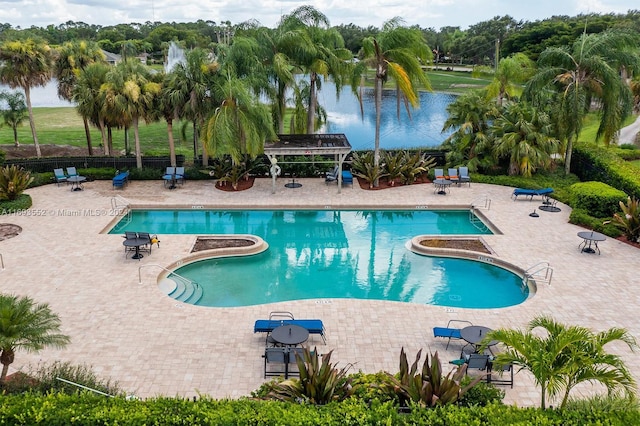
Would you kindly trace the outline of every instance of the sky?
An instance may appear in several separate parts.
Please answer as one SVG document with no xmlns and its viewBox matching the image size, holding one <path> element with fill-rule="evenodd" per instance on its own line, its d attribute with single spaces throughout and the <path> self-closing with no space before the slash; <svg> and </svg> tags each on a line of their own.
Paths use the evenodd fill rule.
<svg viewBox="0 0 640 426">
<path fill-rule="evenodd" d="M 236 24 L 253 19 L 268 27 L 275 27 L 281 15 L 289 13 L 300 5 L 311 5 L 326 15 L 332 25 L 352 23 L 362 27 L 372 26 L 381 27 L 384 22 L 396 16 L 403 18 L 406 24 L 437 29 L 446 26 L 457 26 L 464 30 L 471 25 L 500 16 L 509 15 L 517 20 L 532 21 L 544 19 L 556 15 L 574 16 L 583 13 L 625 13 L 630 10 L 640 10 L 639 0 L 539 0 L 535 1 L 501 0 L 318 0 L 297 1 L 279 0 L 33 0 L 0 0 L 0 23 L 8 23 L 17 28 L 56 26 L 69 21 L 106 26 L 125 23 L 164 22 L 194 22 L 200 19 L 218 23 L 226 21 Z"/>
</svg>

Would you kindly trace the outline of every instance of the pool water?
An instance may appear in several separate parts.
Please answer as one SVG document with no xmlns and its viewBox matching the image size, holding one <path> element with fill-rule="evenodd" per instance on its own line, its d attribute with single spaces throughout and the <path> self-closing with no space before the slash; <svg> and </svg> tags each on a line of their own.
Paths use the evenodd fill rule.
<svg viewBox="0 0 640 426">
<path fill-rule="evenodd" d="M 421 256 L 407 249 L 406 244 L 414 236 L 424 234 L 490 234 L 489 229 L 472 224 L 467 210 L 449 211 L 340 211 L 336 210 L 304 211 L 263 211 L 152 210 L 133 211 L 130 219 L 110 232 L 139 231 L 161 234 L 252 234 L 263 238 L 269 245 L 269 249 L 261 254 L 246 257 L 207 259 L 180 267 L 176 273 L 200 284 L 205 291 L 197 305 L 220 307 L 232 307 L 271 303 L 289 300 L 341 298 L 373 299 L 470 308 L 498 308 L 519 304 L 528 298 L 528 290 L 516 274 L 493 265 L 468 260 Z"/>
</svg>

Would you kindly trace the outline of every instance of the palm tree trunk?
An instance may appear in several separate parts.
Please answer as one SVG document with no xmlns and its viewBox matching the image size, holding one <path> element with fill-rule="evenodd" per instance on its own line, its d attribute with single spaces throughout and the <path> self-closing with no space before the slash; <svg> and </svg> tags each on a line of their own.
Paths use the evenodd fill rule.
<svg viewBox="0 0 640 426">
<path fill-rule="evenodd" d="M 87 142 L 88 152 L 88 153 L 91 157 L 93 154 L 92 142 L 91 137 L 90 130 L 87 118 L 83 116 L 83 121 L 85 132 Z"/>
<path fill-rule="evenodd" d="M 570 172 L 572 153 L 573 137 L 569 137 L 567 143 L 567 145 L 565 155 L 565 173 L 567 176 Z"/>
<path fill-rule="evenodd" d="M 21 146 L 20 145 L 18 138 L 17 127 L 14 125 L 12 129 L 13 130 L 14 140 L 14 145 L 17 147 Z"/>
<path fill-rule="evenodd" d="M 380 136 L 381 116 L 382 94 L 382 78 L 377 76 L 376 75 L 375 92 L 375 107 L 376 111 L 375 132 L 375 138 L 374 161 L 374 167 L 379 167 L 380 157 Z M 379 187 L 379 178 L 374 179 L 374 187 Z"/>
<path fill-rule="evenodd" d="M 194 160 L 194 165 L 198 163 L 198 148 L 197 150 L 198 144 L 198 140 L 197 123 L 195 119 L 193 121 L 193 140 Z"/>
<path fill-rule="evenodd" d="M 281 83 L 280 83 L 278 87 L 278 96 L 277 100 L 278 116 L 278 134 L 284 134 L 284 118 L 286 111 L 286 98 L 285 100 L 286 92 L 286 85 Z"/>
<path fill-rule="evenodd" d="M 3 364 L 2 371 L 0 375 L 0 385 L 4 384 L 6 377 L 8 372 L 9 364 Z"/>
<path fill-rule="evenodd" d="M 136 115 L 133 119 L 135 145 L 136 165 L 138 169 L 142 169 L 142 164 L 141 151 L 139 133 L 138 122 L 138 118 Z"/>
<path fill-rule="evenodd" d="M 99 122 L 99 127 L 101 135 L 101 139 L 105 155 L 111 155 L 110 145 L 109 145 L 105 127 L 104 122 L 101 118 Z"/>
<path fill-rule="evenodd" d="M 37 158 L 41 158 L 41 151 L 37 136 L 35 125 L 30 95 L 30 86 L 24 86 L 23 89 L 25 93 L 25 98 L 27 106 L 29 118 L 30 125 L 33 139 L 36 151 Z"/>
<path fill-rule="evenodd" d="M 113 145 L 113 138 L 111 125 L 107 127 L 108 145 L 108 149 L 114 156 Z"/>
<path fill-rule="evenodd" d="M 170 152 L 170 163 L 172 167 L 176 167 L 176 156 L 174 139 L 173 134 L 172 119 L 167 119 L 167 125 L 168 137 Z"/>
<path fill-rule="evenodd" d="M 317 75 L 314 71 L 310 75 L 310 84 L 309 105 L 307 119 L 307 133 L 311 134 L 315 133 L 315 124 L 316 106 L 317 100 L 316 87 L 316 83 Z"/>
</svg>

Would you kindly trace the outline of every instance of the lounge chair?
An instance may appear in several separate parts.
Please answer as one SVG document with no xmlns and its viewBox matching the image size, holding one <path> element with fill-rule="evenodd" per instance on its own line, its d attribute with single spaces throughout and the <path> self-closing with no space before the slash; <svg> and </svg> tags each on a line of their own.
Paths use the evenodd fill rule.
<svg viewBox="0 0 640 426">
<path fill-rule="evenodd" d="M 454 168 L 449 168 L 448 171 L 448 177 L 451 182 L 457 184 L 460 182 L 458 174 L 458 170 Z"/>
<path fill-rule="evenodd" d="M 345 185 L 352 185 L 353 187 L 353 176 L 351 172 L 346 170 L 344 171 L 342 171 L 342 184 Z"/>
<path fill-rule="evenodd" d="M 67 167 L 66 170 L 68 177 L 73 177 L 78 176 L 78 175 L 77 171 L 75 167 Z"/>
<path fill-rule="evenodd" d="M 321 336 L 325 345 L 326 343 L 325 329 L 322 320 L 318 319 L 293 319 L 293 315 L 291 313 L 284 311 L 277 311 L 270 314 L 270 319 L 264 320 L 256 320 L 254 324 L 254 333 L 271 333 L 274 329 L 283 325 L 297 325 L 308 330 L 310 334 L 317 334 Z M 284 314 L 289 314 L 291 317 L 285 317 Z M 267 344 L 271 343 L 267 339 Z"/>
<path fill-rule="evenodd" d="M 461 329 L 452 327 L 451 328 L 452 324 L 459 323 L 463 324 L 466 326 L 474 325 L 470 321 L 460 320 L 449 320 L 446 327 L 433 327 L 434 338 L 435 337 L 447 338 L 448 340 L 445 350 L 447 350 L 451 339 L 462 339 L 460 332 Z"/>
<path fill-rule="evenodd" d="M 544 199 L 548 199 L 550 195 L 554 191 L 553 188 L 529 189 L 515 188 L 512 194 L 512 198 L 516 201 L 519 195 L 520 196 L 528 197 L 531 202 L 534 196 L 540 196 Z"/>
<path fill-rule="evenodd" d="M 468 168 L 469 167 L 459 167 L 459 183 L 469 183 L 469 187 L 470 185 L 471 179 L 469 175 Z"/>
<path fill-rule="evenodd" d="M 68 177 L 67 176 L 64 172 L 62 168 L 56 168 L 58 169 L 54 169 L 54 175 L 56 182 L 58 186 L 62 183 L 67 181 Z"/>
<path fill-rule="evenodd" d="M 117 188 L 123 188 L 128 182 L 129 175 L 129 171 L 125 171 L 125 172 L 118 173 L 112 180 L 112 185 L 114 189 Z"/>
<path fill-rule="evenodd" d="M 444 169 L 434 169 L 434 180 L 437 179 L 445 179 Z"/>
<path fill-rule="evenodd" d="M 327 184 L 331 182 L 337 182 L 339 170 L 339 166 L 335 166 L 333 170 L 329 172 L 326 173 L 325 178 L 325 183 Z"/>
</svg>

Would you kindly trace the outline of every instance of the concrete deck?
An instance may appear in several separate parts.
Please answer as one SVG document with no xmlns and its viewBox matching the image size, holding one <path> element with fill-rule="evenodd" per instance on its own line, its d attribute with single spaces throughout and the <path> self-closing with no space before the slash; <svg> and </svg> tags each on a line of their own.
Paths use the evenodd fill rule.
<svg viewBox="0 0 640 426">
<path fill-rule="evenodd" d="M 100 376 L 117 381 L 128 392 L 140 397 L 208 394 L 216 398 L 236 398 L 248 395 L 262 384 L 264 335 L 253 333 L 253 322 L 274 310 L 292 311 L 296 317 L 321 318 L 327 329 L 327 346 L 317 336 L 308 342 L 323 351 L 334 350 L 334 361 L 354 364 L 356 370 L 397 372 L 400 349 L 404 347 L 412 359 L 419 348 L 439 352 L 445 362 L 458 356 L 462 345 L 454 340 L 445 352 L 446 340 L 433 338 L 432 326 L 446 326 L 448 319 L 461 319 L 492 327 L 523 327 L 536 315 L 549 314 L 562 323 L 587 325 L 597 332 L 615 326 L 626 327 L 634 336 L 640 336 L 640 322 L 636 319 L 640 298 L 637 249 L 611 239 L 599 244 L 602 255 L 580 253 L 577 232 L 582 229 L 567 223 L 570 207 L 560 204 L 561 213 L 539 212 L 540 218 L 528 217 L 541 201 L 510 200 L 511 188 L 479 184 L 452 188 L 447 196 L 434 194 L 432 185 L 416 185 L 376 191 L 347 187 L 339 194 L 335 185 L 326 185 L 322 179 L 301 179 L 302 188 L 288 190 L 280 178 L 276 194 L 271 193 L 271 180 L 261 179 L 248 191 L 232 193 L 215 190 L 213 181 L 189 182 L 173 191 L 163 188 L 162 181 L 132 182 L 122 190 L 113 190 L 110 181 L 86 182 L 84 191 L 73 192 L 66 186 L 49 185 L 28 190 L 34 201 L 32 210 L 0 217 L 0 222 L 20 225 L 24 230 L 19 236 L 0 242 L 5 269 L 0 272 L 1 292 L 25 295 L 46 303 L 61 316 L 64 331 L 73 341 L 65 350 L 45 350 L 35 355 L 19 351 L 10 373 L 41 361 L 59 360 L 91 365 Z M 393 302 L 358 300 L 308 300 L 238 308 L 206 308 L 182 304 L 164 295 L 156 286 L 159 267 L 142 267 L 142 285 L 137 280 L 141 265 L 168 265 L 187 254 L 196 237 L 192 235 L 161 235 L 161 247 L 139 261 L 125 258 L 121 236 L 101 233 L 112 220 L 111 199 L 118 194 L 134 204 L 233 207 L 406 207 L 466 204 L 486 196 L 492 204 L 484 213 L 504 234 L 483 236 L 499 258 L 525 268 L 547 260 L 554 269 L 552 285 L 540 285 L 536 295 L 521 305 L 503 309 L 472 310 Z M 524 406 L 539 405 L 539 392 L 527 372 L 516 373 L 514 389 L 507 388 L 506 402 Z M 640 371 L 640 358 L 621 345 L 611 345 L 610 352 L 621 353 L 633 373 Z M 589 386 L 579 389 L 583 394 L 594 392 Z"/>
</svg>

